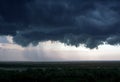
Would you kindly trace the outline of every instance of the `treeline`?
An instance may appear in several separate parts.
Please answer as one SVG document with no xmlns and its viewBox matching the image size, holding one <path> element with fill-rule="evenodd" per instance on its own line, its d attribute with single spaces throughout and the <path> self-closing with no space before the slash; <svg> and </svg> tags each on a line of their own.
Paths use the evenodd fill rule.
<svg viewBox="0 0 120 82">
<path fill-rule="evenodd" d="M 91 69 L 83 68 L 85 69 L 79 68 L 73 68 L 75 67 L 69 68 L 64 67 L 60 68 L 54 68 L 56 67 L 51 68 L 47 67 L 48 68 L 37 69 L 33 69 L 29 68 L 26 70 L 7 70 L 1 69 L 0 72 L 0 81 L 3 82 L 120 82 L 120 69 L 118 68 L 95 68 Z"/>
</svg>

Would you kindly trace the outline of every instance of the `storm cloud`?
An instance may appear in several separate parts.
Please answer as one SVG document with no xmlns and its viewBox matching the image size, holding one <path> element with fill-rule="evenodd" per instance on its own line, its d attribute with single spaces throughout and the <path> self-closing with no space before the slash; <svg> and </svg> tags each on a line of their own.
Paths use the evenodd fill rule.
<svg viewBox="0 0 120 82">
<path fill-rule="evenodd" d="M 9 35 L 13 36 L 13 38 L 14 42 L 18 44 L 23 46 L 27 46 L 30 44 L 36 45 L 40 42 L 49 41 L 58 41 L 66 44 L 72 46 L 79 46 L 84 43 L 84 46 L 93 49 L 91 48 L 96 48 L 100 45 L 104 44 L 104 43 L 112 45 L 119 45 L 120 43 L 120 4 L 119 6 L 120 2 L 119 0 L 0 0 L 0 35 Z"/>
</svg>

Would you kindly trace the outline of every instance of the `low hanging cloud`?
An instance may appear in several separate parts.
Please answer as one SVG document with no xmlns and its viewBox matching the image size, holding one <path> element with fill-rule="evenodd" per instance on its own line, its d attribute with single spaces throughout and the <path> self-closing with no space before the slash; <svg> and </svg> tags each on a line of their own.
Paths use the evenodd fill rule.
<svg viewBox="0 0 120 82">
<path fill-rule="evenodd" d="M 18 0 L 1 0 L 0 3 L 0 35 L 9 35 L 13 36 L 13 40 L 18 44 L 23 46 L 27 46 L 30 44 L 36 45 L 40 42 L 48 41 L 48 40 L 61 42 L 71 46 L 79 46 L 82 44 L 89 48 L 96 48 L 100 45 L 104 44 L 105 43 L 112 45 L 116 45 L 120 44 L 120 9 L 120 5 L 119 7 L 120 1 L 118 0 L 68 0 Z"/>
</svg>

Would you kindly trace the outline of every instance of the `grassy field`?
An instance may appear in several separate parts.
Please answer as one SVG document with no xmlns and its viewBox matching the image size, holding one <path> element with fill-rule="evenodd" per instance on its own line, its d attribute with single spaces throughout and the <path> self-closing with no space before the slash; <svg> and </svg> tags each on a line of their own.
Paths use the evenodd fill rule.
<svg viewBox="0 0 120 82">
<path fill-rule="evenodd" d="M 106 62 L 90 61 L 92 62 L 0 62 L 0 82 L 6 82 L 4 81 L 11 82 L 44 82 L 42 81 L 49 82 L 120 82 L 120 62 L 114 61 L 113 63 L 112 61 Z"/>
</svg>

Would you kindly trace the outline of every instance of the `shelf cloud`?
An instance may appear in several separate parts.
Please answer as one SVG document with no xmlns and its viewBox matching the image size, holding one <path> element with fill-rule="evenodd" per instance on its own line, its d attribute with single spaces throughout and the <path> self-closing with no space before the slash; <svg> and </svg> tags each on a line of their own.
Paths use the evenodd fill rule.
<svg viewBox="0 0 120 82">
<path fill-rule="evenodd" d="M 112 45 L 119 45 L 120 43 L 120 5 L 119 7 L 120 1 L 118 0 L 0 0 L 0 35 L 8 35 L 13 36 L 13 38 L 14 42 L 18 44 L 23 46 L 27 46 L 30 44 L 36 45 L 40 42 L 49 41 L 58 41 L 66 44 L 72 46 L 80 46 L 82 43 L 86 47 L 91 49 L 96 48 L 100 45 L 104 44 L 105 43 Z"/>
</svg>

